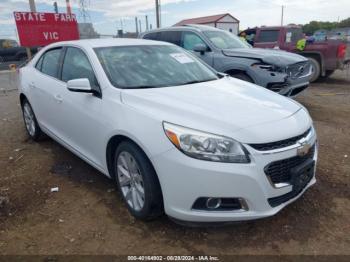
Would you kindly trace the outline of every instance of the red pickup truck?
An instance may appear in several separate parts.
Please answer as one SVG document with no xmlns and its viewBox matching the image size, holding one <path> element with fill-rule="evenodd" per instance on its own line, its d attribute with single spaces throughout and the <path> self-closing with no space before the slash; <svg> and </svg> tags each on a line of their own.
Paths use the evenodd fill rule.
<svg viewBox="0 0 350 262">
<path fill-rule="evenodd" d="M 246 38 L 249 43 L 255 47 L 260 48 L 274 48 L 300 54 L 308 58 L 312 65 L 313 74 L 309 82 L 315 81 L 320 77 L 326 77 L 333 73 L 337 69 L 343 69 L 345 64 L 350 62 L 350 48 L 347 43 L 339 40 L 313 41 L 308 41 L 303 51 L 296 49 L 298 40 L 306 38 L 305 37 L 300 26 L 282 26 L 278 27 L 264 27 L 249 29 L 242 31 L 246 34 Z"/>
</svg>

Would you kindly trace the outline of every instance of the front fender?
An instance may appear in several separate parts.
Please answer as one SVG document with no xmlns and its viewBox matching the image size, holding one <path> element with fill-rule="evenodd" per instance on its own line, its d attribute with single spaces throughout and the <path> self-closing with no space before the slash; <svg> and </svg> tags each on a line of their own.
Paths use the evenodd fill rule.
<svg viewBox="0 0 350 262">
<path fill-rule="evenodd" d="M 288 75 L 284 73 L 272 72 L 256 67 L 253 67 L 252 65 L 261 61 L 253 59 L 237 58 L 230 58 L 225 61 L 218 67 L 217 71 L 222 72 L 235 71 L 239 72 L 243 72 L 249 76 L 254 82 L 256 84 L 263 87 L 267 87 L 268 84 L 279 83 L 284 83 Z"/>
<path fill-rule="evenodd" d="M 255 75 L 253 74 L 252 73 L 250 69 L 251 65 L 258 62 L 257 60 L 240 58 L 236 58 L 226 57 L 227 58 L 221 60 L 220 63 L 216 63 L 215 69 L 219 72 L 227 73 L 227 72 L 231 71 L 242 72 L 246 74 L 253 79 L 253 80 L 256 84 L 258 79 L 257 79 Z"/>
</svg>

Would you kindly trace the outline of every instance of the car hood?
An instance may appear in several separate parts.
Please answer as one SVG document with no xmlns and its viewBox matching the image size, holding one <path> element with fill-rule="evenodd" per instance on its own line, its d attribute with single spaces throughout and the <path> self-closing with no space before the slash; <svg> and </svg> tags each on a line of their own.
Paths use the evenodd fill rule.
<svg viewBox="0 0 350 262">
<path fill-rule="evenodd" d="M 307 59 L 300 55 L 280 50 L 269 49 L 255 48 L 241 48 L 237 49 L 226 49 L 222 51 L 225 56 L 236 57 L 241 57 L 255 59 L 259 60 L 265 63 L 274 65 L 282 67 L 300 62 L 307 61 Z"/>
<path fill-rule="evenodd" d="M 225 77 L 218 80 L 189 85 L 146 89 L 124 89 L 121 94 L 122 102 L 129 106 L 137 109 L 141 113 L 158 120 L 171 122 L 176 124 L 210 132 L 230 135 L 224 131 L 234 132 L 240 129 L 280 120 L 288 117 L 294 114 L 301 109 L 300 105 L 292 100 L 253 84 L 229 77 Z"/>
</svg>

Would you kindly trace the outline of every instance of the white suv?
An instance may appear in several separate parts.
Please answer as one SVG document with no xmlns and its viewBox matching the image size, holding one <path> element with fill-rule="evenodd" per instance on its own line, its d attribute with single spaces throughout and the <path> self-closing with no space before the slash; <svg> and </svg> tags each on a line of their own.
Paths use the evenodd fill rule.
<svg viewBox="0 0 350 262">
<path fill-rule="evenodd" d="M 171 44 L 153 41 L 124 39 L 112 40 L 100 39 L 56 43 L 43 48 L 28 65 L 20 69 L 20 97 L 26 129 L 33 140 L 38 140 L 44 132 L 110 178 L 114 179 L 129 210 L 136 218 L 147 219 L 155 218 L 164 212 L 170 217 L 183 221 L 208 222 L 219 222 L 254 219 L 273 215 L 303 194 L 307 188 L 316 182 L 314 174 L 317 157 L 316 135 L 308 112 L 298 103 L 255 85 L 220 74 L 179 47 Z"/>
</svg>

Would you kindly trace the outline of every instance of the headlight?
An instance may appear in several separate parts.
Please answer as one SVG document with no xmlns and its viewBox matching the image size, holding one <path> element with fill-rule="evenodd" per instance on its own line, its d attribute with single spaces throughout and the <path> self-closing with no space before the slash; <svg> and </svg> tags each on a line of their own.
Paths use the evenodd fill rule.
<svg viewBox="0 0 350 262">
<path fill-rule="evenodd" d="M 164 122 L 163 125 L 165 133 L 169 139 L 180 151 L 189 156 L 197 159 L 220 162 L 233 163 L 249 163 L 250 161 L 248 154 L 242 144 L 230 138 L 212 134 Z"/>
</svg>

